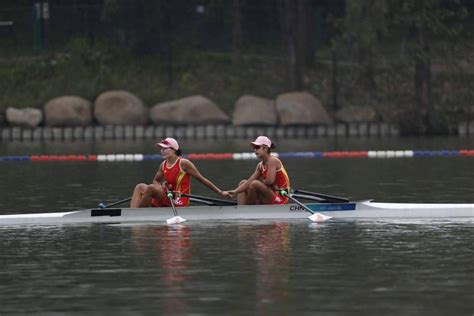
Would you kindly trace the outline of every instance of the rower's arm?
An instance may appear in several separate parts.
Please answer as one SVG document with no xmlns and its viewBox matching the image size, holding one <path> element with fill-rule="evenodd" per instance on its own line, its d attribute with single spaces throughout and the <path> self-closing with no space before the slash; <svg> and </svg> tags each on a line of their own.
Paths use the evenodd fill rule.
<svg viewBox="0 0 474 316">
<path fill-rule="evenodd" d="M 261 174 L 258 168 L 258 164 L 253 174 L 241 185 L 236 188 L 237 189 L 232 190 L 233 194 L 237 194 L 243 192 L 247 190 L 250 184 L 253 180 L 258 180 L 261 176 Z"/>
<path fill-rule="evenodd" d="M 221 195 L 223 191 L 220 189 L 212 182 L 201 174 L 192 162 L 186 159 L 182 159 L 181 162 L 181 167 L 185 172 L 189 174 L 195 178 L 203 184 L 218 194 Z"/>
</svg>

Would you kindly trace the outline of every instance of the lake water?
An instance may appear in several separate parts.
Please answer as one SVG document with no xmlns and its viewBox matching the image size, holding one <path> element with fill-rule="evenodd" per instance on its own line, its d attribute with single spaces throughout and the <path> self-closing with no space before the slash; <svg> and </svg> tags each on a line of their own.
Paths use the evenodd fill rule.
<svg viewBox="0 0 474 316">
<path fill-rule="evenodd" d="M 306 221 L 187 222 L 178 226 L 167 226 L 162 223 L 128 224 L 0 227 L 0 315 L 21 314 L 142 314 L 191 315 L 221 314 L 250 315 L 349 315 L 474 315 L 474 222 L 442 220 L 412 221 L 401 220 L 388 222 L 341 221 L 318 224 Z M 397 202 L 453 202 L 474 203 L 474 158 L 446 158 L 352 159 L 289 159 L 284 161 L 294 187 L 353 198 Z M 136 182 L 151 181 L 159 162 L 67 163 L 0 162 L 0 214 L 60 211 L 96 206 L 100 202 L 112 202 L 127 197 Z M 288 140 L 276 142 L 281 151 L 399 149 L 474 149 L 474 140 L 458 138 L 430 139 L 352 139 Z M 101 143 L 0 144 L 0 155 L 55 154 L 154 153 L 153 144 L 142 142 L 105 142 Z M 256 164 L 255 160 L 243 161 L 194 161 L 202 173 L 223 188 L 231 188 L 241 179 L 251 174 Z M 185 152 L 229 152 L 248 151 L 243 141 L 220 142 L 182 141 Z M 194 180 L 193 193 L 216 196 Z"/>
</svg>

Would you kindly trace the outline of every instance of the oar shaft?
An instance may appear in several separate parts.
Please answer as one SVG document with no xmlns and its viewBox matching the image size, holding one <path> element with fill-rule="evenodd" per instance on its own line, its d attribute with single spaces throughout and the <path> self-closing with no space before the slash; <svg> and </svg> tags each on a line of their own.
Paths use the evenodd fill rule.
<svg viewBox="0 0 474 316">
<path fill-rule="evenodd" d="M 349 199 L 342 197 L 335 196 L 324 194 L 313 192 L 302 190 L 298 190 L 298 189 L 293 192 L 298 193 L 300 193 L 313 196 L 322 198 L 328 200 L 326 201 L 335 202 L 349 202 Z"/>
<path fill-rule="evenodd" d="M 286 196 L 291 200 L 296 203 L 307 211 L 312 214 L 308 218 L 313 221 L 316 222 L 321 222 L 329 219 L 333 217 L 329 216 L 319 213 L 317 213 L 312 210 L 307 206 L 299 201 L 295 198 L 291 194 L 284 190 L 282 190 L 281 193 L 282 195 Z"/>
<path fill-rule="evenodd" d="M 171 206 L 174 214 L 175 216 L 179 216 L 178 215 L 175 205 L 174 206 L 173 196 L 172 192 L 168 191 L 166 194 L 168 198 L 170 201 Z"/>
<path fill-rule="evenodd" d="M 281 195 L 286 196 L 291 200 L 303 208 L 307 211 L 312 214 L 314 214 L 313 210 L 308 207 L 293 197 L 293 195 L 284 190 L 281 190 Z"/>
<path fill-rule="evenodd" d="M 196 198 L 190 197 L 192 198 L 189 198 L 191 202 L 193 202 L 206 205 L 211 206 L 217 206 L 220 204 L 217 204 L 214 202 L 209 201 Z"/>
<path fill-rule="evenodd" d="M 169 191 L 167 191 L 166 194 L 170 202 L 174 215 L 174 217 L 169 219 L 166 221 L 168 225 L 174 224 L 178 224 L 183 222 L 187 220 L 179 216 L 174 203 L 173 198 L 173 192 Z"/>
<path fill-rule="evenodd" d="M 217 205 L 237 205 L 237 203 L 233 201 L 230 201 L 221 199 L 213 198 L 197 195 L 187 194 L 181 193 L 181 196 L 185 197 L 194 198 L 198 199 L 199 200 L 211 202 L 215 203 Z"/>
<path fill-rule="evenodd" d="M 321 203 L 330 203 L 329 201 L 325 200 L 325 199 L 310 195 L 302 194 L 293 193 L 292 196 L 296 198 L 309 200 L 314 201 Z"/>
<path fill-rule="evenodd" d="M 132 197 L 128 197 L 128 198 L 123 199 L 107 205 L 105 205 L 102 203 L 99 204 L 99 207 L 103 208 L 107 208 L 124 203 L 129 201 L 133 198 Z"/>
<path fill-rule="evenodd" d="M 283 195 L 285 195 L 291 200 L 296 203 L 300 206 L 304 208 L 307 211 L 312 214 L 314 214 L 314 211 L 313 211 L 307 206 L 293 197 L 290 193 L 286 193 Z"/>
</svg>

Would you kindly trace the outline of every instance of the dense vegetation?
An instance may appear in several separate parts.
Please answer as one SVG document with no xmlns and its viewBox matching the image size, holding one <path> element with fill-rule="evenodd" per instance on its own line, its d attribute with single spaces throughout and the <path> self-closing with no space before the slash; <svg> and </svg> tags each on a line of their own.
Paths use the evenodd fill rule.
<svg viewBox="0 0 474 316">
<path fill-rule="evenodd" d="M 0 21 L 14 20 L 14 27 L 3 27 L 0 55 L 0 108 L 33 106 L 40 107 L 49 99 L 62 95 L 78 95 L 92 100 L 103 91 L 113 89 L 126 89 L 141 97 L 148 105 L 195 94 L 202 94 L 217 102 L 226 112 L 231 113 L 234 101 L 244 93 L 272 98 L 281 93 L 293 90 L 306 90 L 320 98 L 327 109 L 332 112 L 347 105 L 370 105 L 376 108 L 384 120 L 399 122 L 407 133 L 447 133 L 457 121 L 470 119 L 473 102 L 473 69 L 471 32 L 473 5 L 470 1 L 443 0 L 261 0 L 204 0 L 200 1 L 130 0 L 77 1 L 49 0 L 47 10 L 24 0 L 7 0 L 0 3 Z"/>
</svg>

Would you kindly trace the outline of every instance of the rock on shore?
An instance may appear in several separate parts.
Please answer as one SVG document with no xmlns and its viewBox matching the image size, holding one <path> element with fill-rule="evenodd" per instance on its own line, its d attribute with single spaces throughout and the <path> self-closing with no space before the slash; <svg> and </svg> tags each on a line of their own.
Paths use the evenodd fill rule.
<svg viewBox="0 0 474 316">
<path fill-rule="evenodd" d="M 176 100 L 155 104 L 152 108 L 150 114 L 150 119 L 156 124 L 168 123 L 181 124 L 225 124 L 230 122 L 229 116 L 225 113 L 212 101 L 200 95 L 196 95 Z"/>
<path fill-rule="evenodd" d="M 342 122 L 350 123 L 355 122 L 375 122 L 377 118 L 377 114 L 375 110 L 370 106 L 348 106 L 339 110 L 335 115 L 336 119 Z"/>
<path fill-rule="evenodd" d="M 284 125 L 307 124 L 331 124 L 333 121 L 319 100 L 312 95 L 306 92 L 289 92 L 278 96 L 276 100 L 276 105 L 279 115 L 281 124 Z"/>
<path fill-rule="evenodd" d="M 250 95 L 244 95 L 237 100 L 235 104 L 233 116 L 233 125 L 239 126 L 248 125 L 274 125 L 278 124 L 278 114 L 276 109 L 276 105 L 274 100 L 259 97 Z"/>
<path fill-rule="evenodd" d="M 28 127 L 33 128 L 38 126 L 42 122 L 43 118 L 43 114 L 41 110 L 33 108 L 25 108 L 19 109 L 11 107 L 8 107 L 5 113 L 6 119 L 10 126 L 15 126 Z"/>
<path fill-rule="evenodd" d="M 83 98 L 76 96 L 60 96 L 62 97 L 55 98 L 47 102 L 45 106 L 45 124 L 48 126 L 84 126 L 92 124 L 92 107 L 91 102 Z"/>
<path fill-rule="evenodd" d="M 99 95 L 95 101 L 94 106 L 94 115 L 99 124 L 104 125 L 143 125 L 148 123 L 148 110 L 140 98 L 127 91 L 121 90 L 114 90 L 105 92 Z"/>
<path fill-rule="evenodd" d="M 226 125 L 231 124 L 236 127 L 269 126 L 301 126 L 334 125 L 334 118 L 337 122 L 346 123 L 362 123 L 389 122 L 394 119 L 384 119 L 383 113 L 377 112 L 372 106 L 347 106 L 336 112 L 333 119 L 328 113 L 318 98 L 306 92 L 289 92 L 279 95 L 275 100 L 252 95 L 243 95 L 235 102 L 232 119 L 213 101 L 203 96 L 199 95 L 158 103 L 150 109 L 138 97 L 127 91 L 121 90 L 114 90 L 101 93 L 92 105 L 90 101 L 78 96 L 63 96 L 52 99 L 45 104 L 44 110 L 29 108 L 8 108 L 4 115 L 8 126 L 38 127 L 45 116 L 45 126 L 50 127 L 114 126 L 181 125 L 196 125 L 215 124 Z M 466 109 L 466 116 L 470 115 Z M 2 117 L 0 112 L 0 126 Z"/>
</svg>

